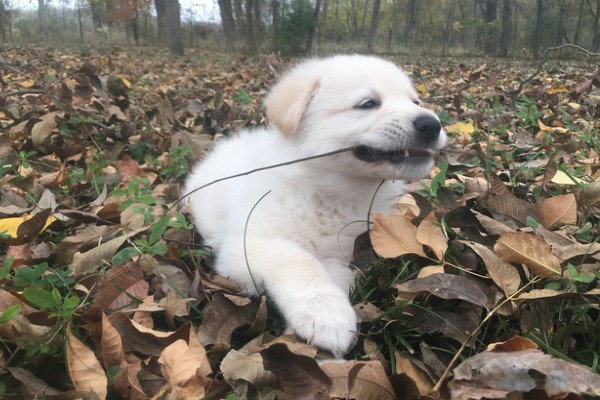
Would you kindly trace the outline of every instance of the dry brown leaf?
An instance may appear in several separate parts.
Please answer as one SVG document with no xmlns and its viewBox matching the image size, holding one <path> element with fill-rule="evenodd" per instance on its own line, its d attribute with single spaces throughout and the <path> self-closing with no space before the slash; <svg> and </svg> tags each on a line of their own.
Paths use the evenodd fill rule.
<svg viewBox="0 0 600 400">
<path fill-rule="evenodd" d="M 116 390 L 120 393 L 123 398 L 135 400 L 147 400 L 148 396 L 146 395 L 138 377 L 138 374 L 142 368 L 142 360 L 130 354 L 127 361 L 122 362 L 116 375 L 114 378 L 114 385 Z"/>
<path fill-rule="evenodd" d="M 481 307 L 472 306 L 477 310 L 470 310 L 465 307 L 459 308 L 456 312 L 444 311 L 437 311 L 434 313 L 427 313 L 417 314 L 411 321 L 414 325 L 417 332 L 423 335 L 427 335 L 436 332 L 440 332 L 444 337 L 456 340 L 459 343 L 466 342 L 468 346 L 475 347 L 477 343 L 477 335 L 470 336 L 477 327 L 481 320 Z"/>
<path fill-rule="evenodd" d="M 475 253 L 481 257 L 492 279 L 503 291 L 506 297 L 510 296 L 518 290 L 521 282 L 521 279 L 516 268 L 510 264 L 503 261 L 490 249 L 478 243 L 469 241 L 461 241 L 470 247 Z"/>
<path fill-rule="evenodd" d="M 263 307 L 264 300 L 253 299 L 253 301 L 245 297 L 235 296 L 225 296 L 220 293 L 213 295 L 212 301 L 205 309 L 202 323 L 198 330 L 198 335 L 201 341 L 204 346 L 212 346 L 211 351 L 218 353 L 225 353 L 231 348 L 231 336 L 233 331 L 244 326 L 252 325 L 255 320 L 260 319 L 262 322 L 252 330 L 260 332 L 264 326 L 264 321 L 261 315 L 264 311 L 266 318 L 266 303 Z M 246 303 L 235 304 L 235 301 L 243 301 Z"/>
<path fill-rule="evenodd" d="M 121 337 L 104 313 L 101 311 L 101 353 L 104 367 L 108 369 L 112 367 L 121 365 L 125 358 Z"/>
<path fill-rule="evenodd" d="M 158 360 L 163 375 L 167 380 L 171 393 L 169 398 L 182 400 L 196 398 L 202 398 L 205 394 L 205 388 L 196 373 L 197 370 L 205 359 L 205 353 L 203 347 L 200 355 L 198 352 L 199 348 L 190 347 L 184 340 L 177 340 L 164 349 Z"/>
<path fill-rule="evenodd" d="M 507 352 L 484 352 L 467 359 L 454 370 L 454 380 L 449 383 L 452 399 L 464 399 L 499 398 L 490 396 L 491 391 L 499 394 L 504 393 L 504 399 L 510 393 L 529 393 L 535 389 L 542 390 L 549 398 L 563 398 L 570 393 L 582 396 L 596 397 L 600 396 L 600 376 L 579 365 L 555 358 L 545 354 L 538 350 L 527 349 L 519 351 Z"/>
<path fill-rule="evenodd" d="M 381 363 L 377 361 L 362 362 L 353 360 L 344 362 L 325 362 L 320 364 L 321 369 L 325 372 L 332 382 L 332 386 L 329 393 L 330 397 L 337 398 L 363 400 L 392 400 L 396 399 L 394 391 L 383 367 Z"/>
<path fill-rule="evenodd" d="M 270 371 L 275 375 L 283 391 L 289 398 L 301 400 L 304 399 L 314 399 L 316 395 L 322 395 L 327 394 L 332 384 L 331 380 L 321 369 L 315 360 L 309 357 L 292 353 L 284 343 L 276 343 L 261 351 L 260 354 L 263 359 L 263 365 L 266 371 Z"/>
<path fill-rule="evenodd" d="M 31 136 L 32 142 L 35 148 L 41 147 L 47 137 L 48 138 L 57 127 L 56 118 L 60 118 L 64 117 L 65 113 L 61 111 L 54 111 L 46 114 L 42 116 L 40 121 L 35 124 L 31 130 Z"/>
<path fill-rule="evenodd" d="M 410 280 L 401 284 L 394 285 L 398 292 L 399 297 L 403 299 L 412 299 L 421 293 L 427 292 L 444 299 L 460 299 L 483 307 L 489 310 L 490 306 L 490 302 L 483 291 L 473 280 L 468 277 L 443 273 L 438 273 L 421 278 Z"/>
<path fill-rule="evenodd" d="M 414 382 L 421 396 L 425 395 L 431 392 L 434 384 L 424 369 L 425 368 L 424 364 L 420 361 L 396 351 L 395 354 L 396 367 L 395 374 L 405 374 Z"/>
<path fill-rule="evenodd" d="M 385 258 L 393 258 L 408 254 L 416 254 L 425 257 L 422 246 L 416 239 L 417 228 L 412 224 L 408 218 L 402 216 L 390 215 L 372 214 L 374 225 L 370 232 L 370 236 L 373 248 L 378 255 Z"/>
<path fill-rule="evenodd" d="M 527 338 L 519 336 L 515 336 L 503 342 L 492 343 L 488 345 L 486 350 L 491 352 L 494 351 L 498 352 L 499 351 L 517 351 L 531 349 L 536 350 L 540 347 L 531 340 Z"/>
<path fill-rule="evenodd" d="M 430 248 L 436 256 L 438 260 L 442 260 L 448 248 L 447 238 L 444 233 L 437 220 L 434 212 L 432 212 L 424 219 L 423 219 L 417 228 L 416 237 L 418 242 Z"/>
<path fill-rule="evenodd" d="M 514 219 L 524 225 L 526 225 L 527 218 L 530 217 L 537 221 L 541 220 L 537 206 L 519 198 L 515 197 L 512 193 L 491 197 L 485 200 L 485 206 L 490 210 L 497 213 L 503 214 Z"/>
<path fill-rule="evenodd" d="M 41 379 L 37 377 L 30 371 L 16 367 L 7 367 L 6 370 L 18 381 L 27 388 L 27 395 L 36 398 L 45 398 L 57 396 L 61 396 L 62 392 L 49 385 Z"/>
<path fill-rule="evenodd" d="M 137 299 L 145 298 L 148 293 L 149 285 L 144 279 L 144 274 L 138 263 L 129 263 L 111 268 L 101 279 L 92 304 L 100 306 L 104 310 L 114 310 L 121 309 L 133 303 L 137 297 Z"/>
<path fill-rule="evenodd" d="M 146 227 L 127 232 L 115 238 L 103 243 L 92 249 L 82 253 L 80 252 L 76 252 L 73 257 L 72 266 L 73 270 L 72 275 L 77 277 L 95 270 L 106 264 L 119 249 L 127 240 L 129 238 L 134 236 L 148 228 Z"/>
<path fill-rule="evenodd" d="M 423 278 L 430 275 L 440 273 L 444 273 L 445 271 L 444 266 L 441 266 L 437 265 L 435 266 L 427 266 L 420 269 L 417 278 Z"/>
<path fill-rule="evenodd" d="M 187 323 L 181 326 L 175 332 L 164 332 L 148 328 L 137 323 L 124 314 L 119 312 L 110 315 L 109 319 L 111 323 L 119 333 L 122 339 L 124 347 L 140 353 L 157 357 L 161 354 L 165 347 L 180 339 L 188 341 L 190 336 L 191 323 Z"/>
<path fill-rule="evenodd" d="M 259 353 L 254 353 L 248 354 L 244 352 L 236 350 L 231 350 L 221 362 L 220 369 L 226 382 L 235 388 L 239 382 L 248 382 L 258 387 L 271 386 L 276 386 L 277 381 L 274 374 L 264 369 L 263 363 L 263 359 Z"/>
<path fill-rule="evenodd" d="M 575 224 L 577 221 L 577 206 L 576 199 L 574 194 L 568 194 L 566 195 L 557 196 L 546 199 L 539 209 L 540 214 L 545 227 L 550 228 L 568 224 Z"/>
<path fill-rule="evenodd" d="M 529 233 L 515 232 L 506 232 L 499 238 L 494 247 L 495 252 L 503 261 L 511 263 L 520 263 L 526 265 L 534 275 L 543 277 L 561 275 L 562 271 L 560 264 L 560 260 L 552 254 L 552 250 L 542 238 Z"/>
<path fill-rule="evenodd" d="M 76 337 L 72 333 L 70 324 L 68 324 L 66 331 L 66 361 L 67 369 L 75 390 L 85 393 L 91 391 L 98 395 L 99 399 L 106 399 L 107 393 L 108 380 L 105 373 L 95 355 L 89 348 Z"/>
</svg>

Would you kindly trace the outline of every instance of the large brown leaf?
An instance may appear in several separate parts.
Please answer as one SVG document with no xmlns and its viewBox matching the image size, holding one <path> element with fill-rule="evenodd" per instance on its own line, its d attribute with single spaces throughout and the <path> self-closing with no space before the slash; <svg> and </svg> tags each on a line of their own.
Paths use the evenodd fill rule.
<svg viewBox="0 0 600 400">
<path fill-rule="evenodd" d="M 415 254 L 425 256 L 422 245 L 416 240 L 417 229 L 406 216 L 372 214 L 374 225 L 370 232 L 370 236 L 373 247 L 376 253 L 385 258 L 393 258 L 408 254 Z"/>
<path fill-rule="evenodd" d="M 502 290 L 507 297 L 516 292 L 519 288 L 521 281 L 519 274 L 516 268 L 510 264 L 502 260 L 490 249 L 478 243 L 469 241 L 461 242 L 467 245 L 481 257 L 492 279 Z"/>
<path fill-rule="evenodd" d="M 576 199 L 574 194 L 569 194 L 565 195 L 557 196 L 546 199 L 539 209 L 539 212 L 542 218 L 545 227 L 549 228 L 569 224 L 575 224 L 577 221 L 577 206 Z"/>
<path fill-rule="evenodd" d="M 541 238 L 532 234 L 519 232 L 505 232 L 498 240 L 494 248 L 495 253 L 503 260 L 510 263 L 520 263 L 526 265 L 534 275 L 543 277 L 561 275 L 562 270 L 560 264 L 560 260 L 552 254 L 552 250 L 545 241 Z"/>
<path fill-rule="evenodd" d="M 66 333 L 66 361 L 67 369 L 75 390 L 85 393 L 91 391 L 98 395 L 98 399 L 106 399 L 107 393 L 108 379 L 93 351 L 77 338 L 71 331 L 71 327 L 69 323 Z"/>
<path fill-rule="evenodd" d="M 524 394 L 536 389 L 540 390 L 551 398 L 564 398 L 568 394 L 573 394 L 595 398 L 600 397 L 600 376 L 579 365 L 549 356 L 538 350 L 527 349 L 518 351 L 485 351 L 466 360 L 453 371 L 454 379 L 449 385 L 452 399 L 460 400 L 464 399 L 505 398 L 511 393 L 515 394 L 519 393 Z"/>
</svg>

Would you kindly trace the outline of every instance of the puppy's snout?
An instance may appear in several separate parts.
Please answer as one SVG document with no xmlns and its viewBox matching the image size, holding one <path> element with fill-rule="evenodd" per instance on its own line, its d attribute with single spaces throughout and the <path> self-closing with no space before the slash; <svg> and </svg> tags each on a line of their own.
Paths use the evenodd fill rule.
<svg viewBox="0 0 600 400">
<path fill-rule="evenodd" d="M 422 139 L 428 143 L 434 142 L 438 138 L 442 128 L 440 123 L 437 118 L 427 115 L 423 115 L 418 117 L 413 121 L 413 125 L 420 135 Z"/>
</svg>

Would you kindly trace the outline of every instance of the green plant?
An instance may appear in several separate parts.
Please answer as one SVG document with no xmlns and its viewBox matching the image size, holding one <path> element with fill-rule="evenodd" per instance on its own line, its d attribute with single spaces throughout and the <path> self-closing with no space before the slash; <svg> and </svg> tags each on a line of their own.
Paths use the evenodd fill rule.
<svg viewBox="0 0 600 400">
<path fill-rule="evenodd" d="M 149 236 L 145 239 L 137 239 L 133 241 L 131 246 L 125 247 L 114 255 L 111 260 L 113 264 L 120 264 L 129 260 L 138 255 L 146 254 L 150 256 L 163 255 L 167 253 L 167 248 L 161 238 L 164 233 L 169 226 L 170 217 L 164 216 L 153 225 Z"/>
<path fill-rule="evenodd" d="M 156 201 L 151 189 L 150 180 L 146 177 L 133 177 L 125 189 L 114 189 L 111 194 L 118 197 L 126 196 L 128 198 L 122 202 L 119 207 L 119 211 L 123 211 L 135 203 L 149 205 L 153 205 Z"/>
<path fill-rule="evenodd" d="M 189 173 L 190 166 L 190 162 L 192 155 L 192 150 L 191 146 L 181 146 L 177 147 L 173 147 L 169 153 L 170 163 L 162 168 L 161 175 L 165 180 L 171 177 L 176 179 L 184 177 Z"/>
<path fill-rule="evenodd" d="M 520 120 L 522 125 L 528 128 L 536 128 L 538 125 L 538 120 L 544 116 L 543 112 L 539 110 L 537 104 L 531 99 L 525 95 L 522 95 L 517 102 L 517 111 L 516 115 Z"/>
</svg>

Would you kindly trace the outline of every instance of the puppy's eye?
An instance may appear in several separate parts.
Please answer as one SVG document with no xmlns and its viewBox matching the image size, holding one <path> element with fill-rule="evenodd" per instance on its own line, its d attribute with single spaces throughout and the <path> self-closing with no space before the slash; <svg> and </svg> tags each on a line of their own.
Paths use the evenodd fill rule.
<svg viewBox="0 0 600 400">
<path fill-rule="evenodd" d="M 359 103 L 355 108 L 364 110 L 371 109 L 378 107 L 381 103 L 376 100 L 372 99 L 366 99 Z"/>
<path fill-rule="evenodd" d="M 421 105 L 421 101 L 417 99 L 418 100 L 413 100 L 413 103 L 416 105 Z"/>
</svg>

